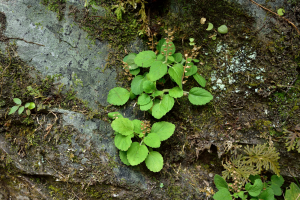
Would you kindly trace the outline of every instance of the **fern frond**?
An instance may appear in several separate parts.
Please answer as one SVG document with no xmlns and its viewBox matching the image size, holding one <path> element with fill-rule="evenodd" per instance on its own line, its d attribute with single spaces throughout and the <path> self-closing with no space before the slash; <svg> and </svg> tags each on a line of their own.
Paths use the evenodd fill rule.
<svg viewBox="0 0 300 200">
<path fill-rule="evenodd" d="M 295 146 L 297 150 L 300 154 L 300 133 L 298 132 L 294 132 L 286 130 L 284 130 L 285 133 L 289 133 L 288 137 L 286 137 L 286 141 L 285 145 L 287 146 L 287 150 L 290 151 L 295 149 Z"/>
</svg>

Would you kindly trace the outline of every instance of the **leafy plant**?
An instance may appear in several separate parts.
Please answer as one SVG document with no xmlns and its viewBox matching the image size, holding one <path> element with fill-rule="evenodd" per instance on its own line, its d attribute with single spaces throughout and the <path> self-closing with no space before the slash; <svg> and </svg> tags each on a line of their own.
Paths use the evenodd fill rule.
<svg viewBox="0 0 300 200">
<path fill-rule="evenodd" d="M 35 103 L 33 102 L 27 102 L 24 106 L 20 106 L 22 105 L 22 101 L 18 98 L 14 98 L 13 100 L 17 105 L 12 107 L 10 110 L 9 115 L 15 113 L 18 109 L 18 113 L 19 115 L 23 113 L 21 112 L 23 112 L 25 108 L 27 108 L 26 110 L 26 114 L 29 115 L 31 114 L 31 111 L 29 111 L 35 108 Z"/>
<path fill-rule="evenodd" d="M 296 149 L 300 154 L 300 125 L 298 124 L 294 129 L 296 130 L 292 131 L 291 131 L 284 129 L 284 133 L 288 133 L 289 134 L 287 138 L 286 136 L 286 141 L 285 145 L 287 146 L 287 150 L 290 151 Z"/>
<path fill-rule="evenodd" d="M 111 125 L 111 126 L 115 132 L 115 136 L 114 141 L 116 147 L 120 150 L 119 155 L 121 160 L 124 164 L 134 166 L 139 164 L 144 161 L 148 169 L 153 172 L 159 172 L 163 167 L 163 159 L 162 155 L 158 152 L 153 150 L 153 148 L 160 148 L 161 142 L 167 140 L 174 133 L 175 129 L 175 125 L 171 123 L 163 121 L 154 123 L 150 129 L 150 122 L 146 121 L 134 120 L 129 120 L 128 118 L 124 118 L 119 112 L 113 112 L 108 114 L 109 117 L 114 120 Z"/>
<path fill-rule="evenodd" d="M 114 88 L 109 92 L 107 100 L 110 103 L 114 105 L 123 105 L 128 101 L 130 97 L 134 97 L 134 95 L 139 95 L 137 103 L 142 111 L 148 111 L 157 119 L 161 118 L 174 107 L 174 98 L 179 98 L 186 95 L 191 103 L 195 105 L 204 105 L 213 99 L 211 93 L 199 87 L 192 88 L 189 92 L 183 90 L 183 86 L 187 81 L 188 77 L 192 76 L 200 86 L 205 87 L 206 81 L 197 71 L 197 67 L 194 63 L 200 61 L 194 58 L 198 55 L 197 51 L 201 48 L 195 45 L 190 53 L 186 53 L 183 55 L 180 53 L 175 53 L 175 46 L 172 40 L 174 31 L 167 31 L 168 37 L 159 41 L 156 46 L 157 54 L 152 51 L 143 51 L 137 54 L 131 53 L 123 58 L 125 72 L 129 76 L 128 80 L 132 80 L 131 85 L 131 91 L 118 87 Z M 169 89 L 157 90 L 157 82 L 167 79 L 168 76 L 177 86 Z M 141 69 L 149 69 L 149 71 L 139 75 Z M 191 42 L 195 42 L 192 39 Z"/>
<path fill-rule="evenodd" d="M 218 27 L 217 31 L 222 34 L 224 34 L 228 33 L 228 27 L 226 25 L 222 25 Z M 209 31 L 213 30 L 214 26 L 212 23 L 208 23 L 208 26 L 206 30 Z M 201 24 L 205 24 L 206 18 L 201 18 L 200 21 Z M 211 39 L 215 40 L 217 35 L 216 33 L 212 35 L 208 38 L 213 38 Z"/>
</svg>

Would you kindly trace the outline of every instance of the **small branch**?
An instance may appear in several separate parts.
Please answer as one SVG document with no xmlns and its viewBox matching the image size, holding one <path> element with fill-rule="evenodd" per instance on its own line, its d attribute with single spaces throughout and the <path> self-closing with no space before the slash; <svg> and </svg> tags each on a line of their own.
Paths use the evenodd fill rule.
<svg viewBox="0 0 300 200">
<path fill-rule="evenodd" d="M 283 19 L 293 26 L 295 28 L 299 35 L 300 35 L 300 32 L 297 28 L 292 22 L 285 18 L 281 16 L 267 8 L 257 3 L 253 0 L 250 0 L 252 3 L 262 8 L 267 11 L 268 11 L 277 16 Z"/>
<path fill-rule="evenodd" d="M 21 40 L 27 43 L 34 44 L 41 46 L 45 46 L 44 45 L 32 42 L 28 41 L 24 40 L 26 39 L 18 38 L 4 38 L 7 40 L 16 39 L 17 40 Z"/>
</svg>

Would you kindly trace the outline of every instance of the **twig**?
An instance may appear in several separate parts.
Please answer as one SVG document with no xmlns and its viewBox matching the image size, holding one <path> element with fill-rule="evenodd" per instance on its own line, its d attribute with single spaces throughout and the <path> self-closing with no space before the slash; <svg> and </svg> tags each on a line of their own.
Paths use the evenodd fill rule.
<svg viewBox="0 0 300 200">
<path fill-rule="evenodd" d="M 276 15 L 281 18 L 288 22 L 290 24 L 295 28 L 299 35 L 300 35 L 300 32 L 297 28 L 292 22 L 285 18 L 281 16 L 267 8 L 257 3 L 253 0 L 250 0 L 252 3 L 264 9 L 265 10 L 269 11 L 270 12 L 275 15 Z"/>
<path fill-rule="evenodd" d="M 44 45 L 32 42 L 24 40 L 26 39 L 18 38 L 5 38 L 5 40 L 11 40 L 12 39 L 21 40 L 27 43 L 34 44 L 41 46 L 45 46 Z"/>
<path fill-rule="evenodd" d="M 58 119 L 58 118 L 51 110 L 50 112 L 55 116 L 55 120 L 53 124 L 49 124 L 49 125 L 46 129 L 47 132 L 44 136 L 44 140 L 50 132 L 52 128 Z"/>
</svg>

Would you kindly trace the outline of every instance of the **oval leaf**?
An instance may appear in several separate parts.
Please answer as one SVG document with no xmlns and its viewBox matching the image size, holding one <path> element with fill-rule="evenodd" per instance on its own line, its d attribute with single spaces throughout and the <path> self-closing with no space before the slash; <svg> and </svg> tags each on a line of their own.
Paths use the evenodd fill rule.
<svg viewBox="0 0 300 200">
<path fill-rule="evenodd" d="M 20 113 L 21 115 L 24 110 L 24 106 L 21 106 L 18 111 L 19 116 L 20 115 Z"/>
<path fill-rule="evenodd" d="M 150 81 L 154 81 L 158 80 L 164 76 L 167 72 L 168 68 L 167 65 L 162 63 L 162 61 L 156 61 L 152 63 L 150 69 L 149 73 L 149 77 Z"/>
<path fill-rule="evenodd" d="M 182 61 L 182 57 L 183 57 L 181 53 L 175 53 L 173 56 L 176 62 L 179 63 Z"/>
<path fill-rule="evenodd" d="M 128 71 L 131 73 L 129 74 L 135 75 L 135 76 L 139 74 L 140 70 L 140 68 L 137 68 L 133 70 Z"/>
<path fill-rule="evenodd" d="M 131 137 L 132 135 L 125 136 L 120 134 L 117 134 L 114 139 L 115 146 L 120 150 L 125 151 L 127 151 L 131 145 L 132 142 Z"/>
<path fill-rule="evenodd" d="M 166 95 L 164 95 L 162 100 L 161 101 L 157 100 L 155 100 L 152 110 L 152 116 L 158 119 L 162 118 L 165 114 L 171 110 L 174 105 L 174 99 L 168 94 Z"/>
<path fill-rule="evenodd" d="M 159 137 L 161 141 L 167 140 L 170 136 L 171 137 L 175 130 L 175 125 L 171 123 L 163 121 L 162 122 L 158 122 L 154 123 L 151 129 L 151 132 L 156 133 Z"/>
<path fill-rule="evenodd" d="M 136 119 L 132 121 L 134 125 L 134 132 L 137 133 L 141 133 L 142 132 L 141 127 L 142 121 Z"/>
<path fill-rule="evenodd" d="M 205 30 L 209 31 L 213 29 L 213 24 L 212 23 L 208 23 L 208 28 Z"/>
<path fill-rule="evenodd" d="M 120 160 L 124 163 L 124 164 L 129 166 L 130 164 L 128 161 L 127 156 L 127 152 L 125 151 L 119 151 Z"/>
<path fill-rule="evenodd" d="M 159 172 L 163 167 L 163 159 L 162 155 L 158 152 L 154 151 L 151 151 L 147 157 L 145 161 L 145 163 L 148 169 L 153 172 Z"/>
<path fill-rule="evenodd" d="M 170 96 L 175 98 L 179 98 L 183 96 L 183 90 L 178 87 L 175 87 L 169 90 L 169 94 Z"/>
<path fill-rule="evenodd" d="M 21 105 L 22 103 L 20 99 L 18 98 L 14 98 L 13 100 L 17 105 Z"/>
<path fill-rule="evenodd" d="M 169 68 L 168 72 L 169 74 L 178 85 L 182 90 L 182 82 L 183 70 L 183 66 L 180 64 L 175 64 L 173 67 Z"/>
<path fill-rule="evenodd" d="M 127 154 L 127 158 L 129 163 L 134 166 L 139 164 L 145 160 L 148 155 L 148 150 L 146 146 L 145 145 L 141 145 L 137 142 L 133 142 L 129 149 L 128 148 Z"/>
<path fill-rule="evenodd" d="M 171 41 L 167 42 L 165 39 L 165 41 L 161 47 L 160 52 L 164 55 L 171 55 L 175 53 L 175 46 L 173 42 Z"/>
<path fill-rule="evenodd" d="M 136 64 L 141 67 L 150 67 L 150 65 L 154 62 L 156 58 L 156 54 L 152 51 L 143 51 L 141 52 L 137 55 L 136 56 L 134 59 L 135 64 Z"/>
<path fill-rule="evenodd" d="M 123 118 L 123 116 L 118 112 L 112 112 L 108 113 L 108 116 L 109 118 L 115 120 L 113 119 L 119 118 Z"/>
<path fill-rule="evenodd" d="M 119 87 L 116 87 L 110 90 L 107 98 L 107 102 L 114 105 L 123 105 L 128 101 L 130 96 L 130 92 L 123 88 Z"/>
<path fill-rule="evenodd" d="M 145 80 L 143 83 L 143 88 L 144 92 L 149 93 L 151 93 L 156 90 L 155 84 L 151 81 Z"/>
<path fill-rule="evenodd" d="M 140 106 L 140 110 L 145 111 L 146 111 L 152 108 L 153 104 L 153 103 L 152 99 L 148 104 L 142 105 Z"/>
<path fill-rule="evenodd" d="M 19 106 L 13 106 L 10 110 L 9 114 L 8 115 L 12 114 L 16 112 L 18 110 Z"/>
<path fill-rule="evenodd" d="M 138 101 L 137 104 L 139 105 L 143 105 L 148 104 L 151 100 L 150 96 L 148 94 L 144 93 L 142 94 L 138 97 Z"/>
<path fill-rule="evenodd" d="M 140 95 L 143 91 L 143 82 L 145 81 L 144 76 L 140 75 L 137 76 L 132 80 L 131 85 L 131 89 L 132 93 L 134 93 L 136 95 Z"/>
<path fill-rule="evenodd" d="M 134 125 L 133 122 L 126 118 L 118 118 L 116 119 L 112 122 L 111 126 L 113 129 L 115 131 L 125 136 L 130 135 L 132 134 L 134 129 Z"/>
<path fill-rule="evenodd" d="M 194 79 L 197 81 L 200 86 L 205 87 L 206 83 L 205 77 L 204 79 L 201 75 L 200 75 L 197 73 L 193 75 Z"/>
<path fill-rule="evenodd" d="M 228 33 L 228 29 L 226 25 L 222 25 L 218 28 L 218 32 L 222 34 L 224 34 Z"/>
<path fill-rule="evenodd" d="M 228 185 L 227 183 L 220 175 L 216 174 L 214 177 L 214 182 L 218 190 L 224 189 L 228 189 Z"/>
<path fill-rule="evenodd" d="M 197 87 L 195 87 L 191 89 L 189 93 L 188 98 L 191 103 L 195 105 L 203 105 L 207 103 L 213 99 L 213 97 L 210 92 L 209 92 L 204 89 Z"/>
<path fill-rule="evenodd" d="M 32 110 L 33 109 L 35 108 L 35 103 L 34 102 L 30 102 L 29 107 L 28 105 L 28 109 Z"/>
<path fill-rule="evenodd" d="M 186 71 L 188 72 L 185 72 L 185 76 L 190 76 L 195 74 L 196 72 L 197 74 L 197 66 L 192 64 L 190 67 L 191 68 L 186 68 Z"/>
<path fill-rule="evenodd" d="M 155 133 L 149 133 L 144 139 L 144 143 L 148 146 L 154 148 L 159 148 L 161 143 L 161 141 L 159 135 L 158 135 Z"/>
</svg>

